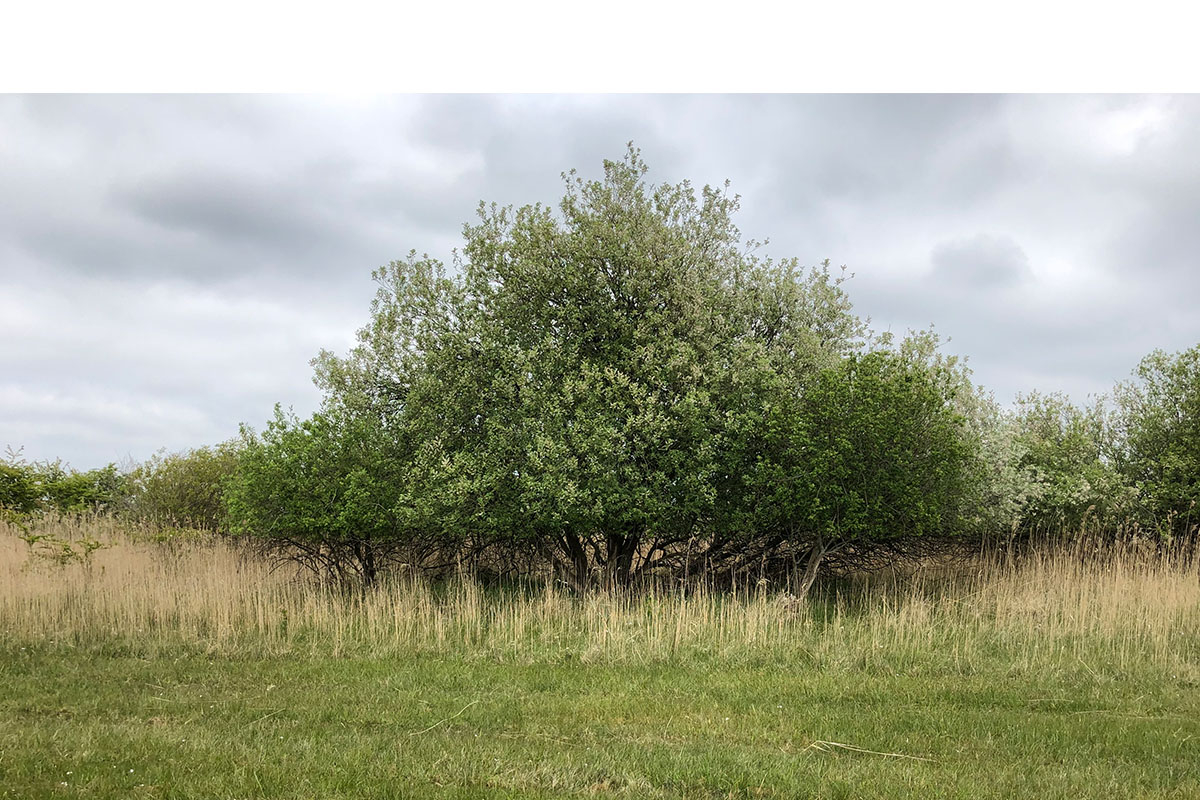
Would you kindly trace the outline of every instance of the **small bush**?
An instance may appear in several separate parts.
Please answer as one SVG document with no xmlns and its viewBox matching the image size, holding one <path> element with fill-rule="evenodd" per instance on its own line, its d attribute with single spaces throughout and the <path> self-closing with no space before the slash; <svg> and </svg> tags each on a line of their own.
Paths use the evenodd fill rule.
<svg viewBox="0 0 1200 800">
<path fill-rule="evenodd" d="M 126 492 L 126 477 L 119 473 L 115 464 L 83 472 L 73 470 L 60 460 L 40 462 L 25 462 L 19 450 L 13 451 L 10 447 L 0 465 L 0 510 L 8 517 L 20 517 L 48 511 L 55 511 L 61 514 L 110 511 L 116 508 Z"/>
<path fill-rule="evenodd" d="M 222 496 L 224 483 L 237 467 L 239 455 L 239 444 L 234 440 L 211 447 L 203 447 L 180 453 L 168 454 L 160 452 L 135 469 L 129 476 L 129 489 L 124 512 L 134 519 L 153 522 L 171 527 L 211 531 L 224 531 Z"/>
</svg>

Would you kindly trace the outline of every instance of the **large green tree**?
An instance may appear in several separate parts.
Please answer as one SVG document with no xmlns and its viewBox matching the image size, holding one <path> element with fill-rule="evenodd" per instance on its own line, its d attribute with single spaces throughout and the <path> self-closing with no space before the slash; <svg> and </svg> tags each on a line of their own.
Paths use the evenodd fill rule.
<svg viewBox="0 0 1200 800">
<path fill-rule="evenodd" d="M 606 161 L 600 180 L 565 175 L 566 192 L 558 206 L 480 207 L 477 223 L 464 226 L 464 246 L 449 270 L 433 258 L 412 256 L 376 271 L 379 291 L 357 346 L 344 357 L 324 352 L 316 361 L 317 382 L 327 393 L 321 412 L 308 422 L 279 420 L 246 451 L 231 502 L 241 531 L 260 530 L 298 543 L 339 542 L 356 530 L 371 541 L 428 540 L 472 557 L 490 549 L 554 562 L 578 585 L 624 585 L 647 572 L 705 567 L 729 572 L 780 553 L 825 551 L 851 539 L 863 548 L 871 537 L 915 535 L 943 520 L 939 476 L 955 476 L 955 455 L 936 442 L 931 456 L 910 438 L 919 430 L 943 431 L 928 394 L 921 369 L 898 354 L 853 356 L 865 347 L 865 325 L 853 315 L 840 274 L 757 256 L 758 243 L 745 243 L 733 221 L 739 200 L 724 188 L 648 183 L 646 166 L 632 146 L 623 161 Z M 822 483 L 833 472 L 866 482 L 834 497 Z M 838 438 L 816 448 L 819 427 L 842 425 L 850 450 Z M 872 430 L 878 432 L 867 463 L 851 461 Z M 782 476 L 791 492 L 782 500 L 771 481 Z M 881 448 L 889 436 L 901 442 L 893 457 Z"/>
<path fill-rule="evenodd" d="M 580 584 L 596 569 L 608 583 L 624 584 L 675 542 L 691 537 L 713 511 L 714 436 L 720 423 L 713 392 L 737 334 L 734 288 L 746 263 L 731 216 L 738 202 L 723 191 L 705 188 L 698 199 L 688 184 L 651 187 L 643 180 L 646 169 L 635 150 L 622 162 L 606 162 L 604 180 L 586 181 L 570 175 L 560 207 L 481 208 L 479 223 L 466 227 L 462 266 L 464 294 L 460 333 L 429 359 L 439 398 L 411 412 L 445 451 L 450 518 L 469 528 L 502 526 L 507 536 L 526 536 L 561 559 Z"/>
<path fill-rule="evenodd" d="M 757 257 L 732 222 L 739 201 L 725 189 L 704 188 L 698 195 L 689 184 L 650 186 L 639 154 L 632 149 L 622 162 L 606 162 L 603 180 L 585 181 L 570 174 L 557 215 L 550 207 L 481 208 L 480 223 L 465 230 L 466 350 L 450 363 L 480 365 L 483 373 L 466 392 L 441 392 L 475 404 L 457 417 L 469 424 L 455 433 L 458 446 L 449 457 L 464 466 L 459 484 L 487 486 L 490 494 L 470 507 L 553 548 L 581 585 L 594 571 L 609 584 L 624 584 L 643 571 L 674 566 L 695 556 L 709 564 L 740 556 L 727 546 L 746 537 L 725 535 L 714 541 L 719 519 L 729 519 L 727 491 L 738 482 L 730 473 L 745 466 L 731 459 L 732 441 L 745 432 L 746 412 L 765 401 L 754 394 L 776 378 L 797 383 L 834 362 L 855 346 L 864 326 L 852 315 L 840 281 L 827 267 L 804 271 L 795 260 L 777 262 Z"/>
</svg>

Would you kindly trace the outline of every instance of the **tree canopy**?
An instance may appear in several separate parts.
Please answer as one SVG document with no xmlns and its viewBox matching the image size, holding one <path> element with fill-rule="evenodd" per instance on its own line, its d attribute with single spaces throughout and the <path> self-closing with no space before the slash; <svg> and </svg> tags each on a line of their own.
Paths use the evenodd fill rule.
<svg viewBox="0 0 1200 800">
<path fill-rule="evenodd" d="M 357 347 L 344 356 L 323 352 L 314 362 L 317 383 L 326 393 L 323 409 L 307 422 L 278 417 L 260 437 L 250 436 L 227 502 L 235 531 L 280 539 L 300 548 L 366 547 L 351 559 L 365 575 L 364 559 L 404 543 L 479 560 L 543 559 L 581 588 L 595 582 L 622 585 L 645 573 L 704 568 L 720 572 L 819 557 L 837 548 L 867 550 L 881 543 L 952 530 L 970 442 L 934 369 L 867 340 L 865 324 L 852 313 L 841 273 L 758 256 L 762 243 L 744 241 L 733 220 L 740 200 L 726 186 L 651 185 L 641 155 L 631 146 L 623 161 L 606 161 L 601 180 L 564 174 L 565 193 L 557 207 L 481 205 L 450 265 L 414 254 L 375 271 L 379 289 Z"/>
</svg>

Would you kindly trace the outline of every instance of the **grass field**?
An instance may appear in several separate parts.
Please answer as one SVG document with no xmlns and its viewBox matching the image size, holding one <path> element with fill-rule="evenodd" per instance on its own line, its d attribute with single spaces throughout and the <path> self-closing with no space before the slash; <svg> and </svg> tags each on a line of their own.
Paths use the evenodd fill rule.
<svg viewBox="0 0 1200 800">
<path fill-rule="evenodd" d="M 800 605 L 759 586 L 733 597 L 710 593 L 574 598 L 548 589 L 499 595 L 466 583 L 438 588 L 398 579 L 367 595 L 339 595 L 207 540 L 155 542 L 100 520 L 46 527 L 36 555 L 11 526 L 0 531 L 0 797 L 160 797 L 164 798 L 503 797 L 1200 797 L 1200 583 L 1195 563 L 1166 563 L 1129 552 L 1100 559 L 1060 556 L 1032 557 L 1015 567 L 989 563 L 951 574 L 934 569 L 851 582 Z M 84 560 L 62 553 L 88 538 L 106 545 Z"/>
</svg>

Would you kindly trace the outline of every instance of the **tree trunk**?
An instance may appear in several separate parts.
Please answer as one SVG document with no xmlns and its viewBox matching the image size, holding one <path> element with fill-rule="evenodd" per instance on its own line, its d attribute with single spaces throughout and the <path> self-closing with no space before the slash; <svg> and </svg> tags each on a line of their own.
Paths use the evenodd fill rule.
<svg viewBox="0 0 1200 800">
<path fill-rule="evenodd" d="M 374 548 L 370 542 L 355 542 L 353 549 L 359 563 L 359 569 L 364 586 L 368 588 L 375 586 L 378 574 Z"/>
<path fill-rule="evenodd" d="M 586 552 L 578 536 L 572 533 L 564 533 L 559 540 L 573 571 L 572 578 L 576 590 L 581 594 L 587 592 L 589 580 L 589 564 Z"/>
<path fill-rule="evenodd" d="M 633 559 L 641 539 L 636 535 L 620 533 L 614 533 L 607 536 L 606 569 L 606 588 L 612 589 L 627 587 L 630 582 Z"/>
<path fill-rule="evenodd" d="M 795 573 L 793 579 L 793 593 L 800 599 L 806 598 L 817 576 L 821 562 L 829 549 L 828 545 L 822 540 L 817 540 L 808 552 L 803 573 Z"/>
</svg>

